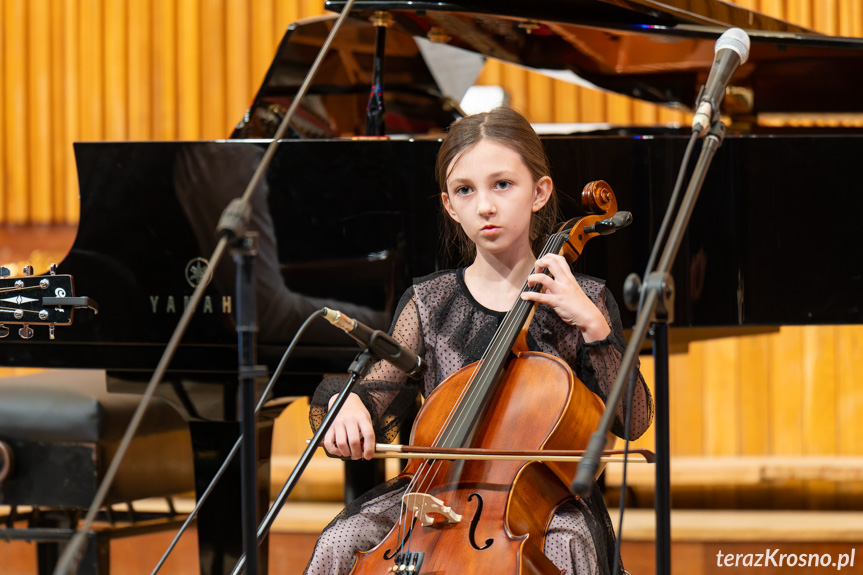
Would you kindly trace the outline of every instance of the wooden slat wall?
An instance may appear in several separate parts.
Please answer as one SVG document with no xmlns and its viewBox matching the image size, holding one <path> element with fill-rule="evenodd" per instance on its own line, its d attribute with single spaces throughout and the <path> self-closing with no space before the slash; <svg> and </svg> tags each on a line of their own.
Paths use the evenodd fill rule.
<svg viewBox="0 0 863 575">
<path fill-rule="evenodd" d="M 243 114 L 267 68 L 286 26 L 299 18 L 322 13 L 322 0 L 1 0 L 0 13 L 0 224 L 74 224 L 78 217 L 77 186 L 71 143 L 84 140 L 212 139 L 225 137 Z M 778 333 L 696 343 L 671 358 L 673 453 L 684 455 L 763 454 L 863 454 L 863 390 L 863 380 L 856 365 L 863 349 L 863 327 L 783 327 Z M 513 67 L 490 62 L 480 78 L 483 83 L 504 85 L 514 105 L 537 122 L 608 122 L 645 125 L 686 121 L 684 113 L 578 87 L 555 85 L 545 77 Z M 858 0 L 736 0 L 738 4 L 830 34 L 863 36 L 863 3 Z M 643 371 L 650 376 L 651 362 L 646 357 Z M 652 446 L 652 431 L 640 443 Z"/>
<path fill-rule="evenodd" d="M 323 1 L 243 0 L 1 0 L 0 13 L 0 224 L 75 224 L 78 218 L 77 183 L 71 143 L 93 140 L 132 140 L 213 139 L 226 137 L 247 108 L 287 26 L 299 18 L 323 13 Z"/>
<path fill-rule="evenodd" d="M 863 414 L 863 377 L 858 359 L 863 356 L 863 330 L 857 326 L 783 326 L 773 333 L 690 342 L 687 351 L 671 354 L 670 373 L 672 448 L 676 455 L 863 455 L 863 427 L 859 423 Z M 653 377 L 651 357 L 642 357 L 642 371 L 649 381 Z M 641 441 L 643 448 L 653 443 L 652 436 Z"/>
<path fill-rule="evenodd" d="M 211 139 L 225 137 L 243 114 L 263 76 L 286 26 L 299 18 L 323 13 L 322 0 L 2 0 L 0 87 L 0 224 L 76 223 L 78 217 L 77 186 L 71 143 L 88 140 Z M 555 85 L 549 78 L 515 67 L 491 61 L 480 78 L 482 83 L 503 85 L 509 92 L 512 104 L 537 122 L 605 122 L 642 125 L 686 121 L 686 113 L 580 87 Z M 857 0 L 737 0 L 737 4 L 831 34 L 863 36 L 863 4 Z"/>
</svg>

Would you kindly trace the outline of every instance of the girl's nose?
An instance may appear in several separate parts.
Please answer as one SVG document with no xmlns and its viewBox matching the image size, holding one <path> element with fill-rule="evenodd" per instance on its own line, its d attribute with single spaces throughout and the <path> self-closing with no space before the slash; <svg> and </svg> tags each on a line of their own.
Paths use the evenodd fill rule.
<svg viewBox="0 0 863 575">
<path fill-rule="evenodd" d="M 494 201 L 494 194 L 487 191 L 479 191 L 477 199 L 477 210 L 479 215 L 489 215 L 495 213 L 496 209 Z"/>
</svg>

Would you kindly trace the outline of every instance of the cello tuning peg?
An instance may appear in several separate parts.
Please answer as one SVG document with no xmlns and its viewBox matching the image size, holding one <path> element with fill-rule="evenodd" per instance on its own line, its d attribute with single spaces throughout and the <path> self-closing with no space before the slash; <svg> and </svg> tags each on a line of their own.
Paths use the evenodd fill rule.
<svg viewBox="0 0 863 575">
<path fill-rule="evenodd" d="M 28 266 L 24 266 L 23 270 L 24 274 L 28 277 L 33 275 L 33 273 L 34 269 L 32 265 L 26 265 Z"/>
<path fill-rule="evenodd" d="M 57 266 L 56 263 L 51 263 L 49 269 L 50 275 L 56 275 L 57 270 Z"/>
<path fill-rule="evenodd" d="M 25 324 L 18 330 L 19 336 L 23 339 L 31 339 L 34 334 L 34 330 L 30 326 Z"/>
<path fill-rule="evenodd" d="M 9 335 L 10 331 L 8 327 L 4 325 L 0 325 L 0 339 L 7 337 Z"/>
</svg>

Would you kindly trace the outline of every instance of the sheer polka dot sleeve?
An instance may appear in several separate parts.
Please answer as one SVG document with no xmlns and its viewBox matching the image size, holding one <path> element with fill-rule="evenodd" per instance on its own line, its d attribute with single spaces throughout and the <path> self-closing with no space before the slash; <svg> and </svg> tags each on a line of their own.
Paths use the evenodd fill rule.
<svg viewBox="0 0 863 575">
<path fill-rule="evenodd" d="M 595 287 L 591 286 L 592 294 L 588 294 L 603 314 L 611 329 L 610 335 L 603 340 L 592 342 L 584 342 L 579 352 L 577 361 L 582 380 L 605 400 L 612 390 L 622 363 L 622 358 L 627 345 L 623 333 L 623 328 L 617 304 L 613 296 L 603 283 L 595 282 Z M 636 359 L 631 431 L 630 438 L 634 439 L 641 436 L 648 428 L 653 418 L 653 404 L 650 392 L 638 368 L 640 363 Z M 624 404 L 626 397 L 625 392 L 622 400 L 616 409 L 616 415 L 612 430 L 617 435 L 623 437 L 625 417 Z"/>
<path fill-rule="evenodd" d="M 397 438 L 400 424 L 406 413 L 410 411 L 415 403 L 417 395 L 417 386 L 413 384 L 402 371 L 385 361 L 379 361 L 372 366 L 367 375 L 353 387 L 353 393 L 357 394 L 371 414 L 375 428 L 376 439 L 382 442 L 392 442 Z M 416 302 L 411 288 L 403 297 L 399 304 L 390 334 L 402 345 L 417 354 L 421 354 L 423 347 Z M 313 430 L 317 430 L 327 413 L 330 397 L 340 393 L 347 381 L 347 375 L 338 375 L 325 378 L 318 386 L 311 400 L 310 421 Z"/>
</svg>

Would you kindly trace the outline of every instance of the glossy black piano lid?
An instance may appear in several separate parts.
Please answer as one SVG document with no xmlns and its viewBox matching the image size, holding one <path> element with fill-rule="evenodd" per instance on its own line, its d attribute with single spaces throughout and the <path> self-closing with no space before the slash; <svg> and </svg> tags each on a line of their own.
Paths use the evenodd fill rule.
<svg viewBox="0 0 863 575">
<path fill-rule="evenodd" d="M 536 3 L 478 0 L 448 3 L 360 0 L 353 6 L 356 18 L 366 21 L 375 10 L 387 10 L 394 15 L 395 24 L 390 28 L 418 36 L 446 39 L 446 43 L 493 58 L 539 70 L 571 72 L 582 82 L 646 101 L 691 107 L 711 67 L 716 39 L 728 27 L 737 26 L 746 29 L 752 44 L 748 61 L 734 74 L 731 84 L 753 93 L 745 98 L 749 114 L 863 112 L 863 99 L 852 97 L 863 89 L 860 71 L 863 66 L 863 39 L 827 36 L 744 8 L 710 0 L 695 3 L 682 0 L 663 1 L 561 0 Z M 326 7 L 338 11 L 345 3 L 332 1 Z"/>
<path fill-rule="evenodd" d="M 195 142 L 78 143 L 75 147 L 81 191 L 81 215 L 76 240 L 58 272 L 74 275 L 77 293 L 98 301 L 101 313 L 79 312 L 70 328 L 57 330 L 57 340 L 46 345 L 47 334 L 40 330 L 32 341 L 9 340 L 4 352 L 7 365 L 98 367 L 131 372 L 148 372 L 155 366 L 192 291 L 197 258 L 208 258 L 216 244 L 215 225 L 227 201 L 240 195 L 263 150 L 263 144 L 245 141 Z M 438 141 L 412 144 L 406 141 L 355 142 L 347 139 L 335 141 L 283 141 L 265 181 L 270 194 L 257 194 L 252 227 L 262 232 L 256 264 L 262 360 L 274 367 L 294 332 L 287 327 L 289 318 L 296 326 L 320 305 L 287 310 L 291 293 L 334 298 L 371 310 L 391 310 L 412 276 L 427 273 L 438 265 L 437 197 L 432 168 Z M 170 372 L 203 375 L 233 374 L 236 368 L 234 318 L 234 264 L 226 256 L 192 322 Z M 289 368 L 295 372 L 319 373 L 345 369 L 357 351 L 354 342 L 321 319 Z M 376 327 L 387 328 L 389 319 L 374 324 L 345 307 L 345 312 Z"/>
<path fill-rule="evenodd" d="M 863 249 L 859 221 L 863 208 L 856 168 L 863 153 L 863 136 L 727 136 L 710 169 L 672 273 L 676 288 L 676 316 L 672 327 L 718 327 L 823 324 L 853 324 L 863 322 Z M 572 172 L 582 179 L 606 179 L 615 191 L 621 208 L 633 212 L 634 225 L 609 238 L 592 240 L 583 258 L 588 272 L 605 278 L 619 301 L 625 275 L 631 272 L 642 274 L 652 241 L 659 226 L 685 144 L 685 137 L 559 138 L 549 144 L 557 184 L 572 182 Z M 627 312 L 623 322 L 633 324 L 634 316 Z"/>
<path fill-rule="evenodd" d="M 863 154 L 863 136 L 729 136 L 716 155 L 675 265 L 676 315 L 672 327 L 726 327 L 795 324 L 850 324 L 863 322 L 863 250 L 859 220 L 863 207 L 857 167 Z M 33 340 L 6 339 L 3 344 L 4 364 L 52 367 L 96 367 L 133 373 L 153 370 L 182 310 L 182 299 L 193 291 L 186 278 L 187 265 L 197 257 L 209 257 L 210 199 L 204 189 L 185 199 L 173 174 L 178 157 L 197 150 L 216 167 L 229 150 L 261 149 L 258 144 L 229 142 L 143 142 L 76 144 L 81 182 L 82 210 L 78 236 L 59 272 L 74 274 L 77 293 L 98 300 L 101 313 L 79 312 L 72 326 L 59 329 L 53 343 L 41 329 Z M 269 256 L 277 265 L 258 301 L 276 301 L 285 285 L 308 294 L 336 297 L 379 308 L 399 297 L 411 278 L 454 264 L 441 245 L 439 199 L 432 172 L 437 140 L 342 141 L 285 141 L 267 178 L 271 193 L 267 205 L 278 252 Z M 622 281 L 631 271 L 641 274 L 667 202 L 686 141 L 684 136 L 626 137 L 575 136 L 545 139 L 566 217 L 577 214 L 576 199 L 586 181 L 604 179 L 614 188 L 621 209 L 633 212 L 634 224 L 613 236 L 593 239 L 579 262 L 585 272 L 604 279 L 622 306 Z M 170 371 L 214 381 L 235 372 L 233 316 L 221 307 L 222 297 L 233 297 L 230 262 L 208 291 L 213 309 L 197 314 Z M 309 374 L 344 369 L 356 350 L 349 342 L 325 335 L 326 341 L 303 348 L 289 370 Z M 290 334 L 262 324 L 261 360 L 274 368 Z M 623 309 L 625 326 L 634 324 L 634 315 Z"/>
</svg>

